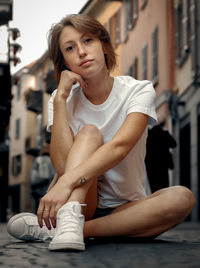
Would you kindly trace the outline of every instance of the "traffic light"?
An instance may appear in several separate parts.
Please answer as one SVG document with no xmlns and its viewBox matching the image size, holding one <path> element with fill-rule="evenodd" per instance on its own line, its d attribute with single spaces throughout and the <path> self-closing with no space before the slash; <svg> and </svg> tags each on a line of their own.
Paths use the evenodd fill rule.
<svg viewBox="0 0 200 268">
<path fill-rule="evenodd" d="M 21 51 L 22 48 L 20 44 L 16 43 L 15 40 L 20 36 L 20 32 L 18 28 L 9 28 L 10 36 L 11 34 L 12 41 L 14 41 L 14 43 L 9 43 L 9 48 L 10 52 L 9 59 L 11 63 L 12 61 L 15 67 L 18 63 L 22 62 L 21 61 L 20 58 L 15 55 L 20 51 Z"/>
<path fill-rule="evenodd" d="M 12 43 L 11 42 L 10 47 L 12 50 L 14 55 L 16 55 L 17 52 L 21 51 L 22 48 L 20 44 L 16 43 Z"/>
<path fill-rule="evenodd" d="M 14 41 L 19 37 L 20 37 L 20 32 L 18 28 L 9 28 L 10 33 L 11 31 L 12 37 L 13 42 Z"/>
</svg>

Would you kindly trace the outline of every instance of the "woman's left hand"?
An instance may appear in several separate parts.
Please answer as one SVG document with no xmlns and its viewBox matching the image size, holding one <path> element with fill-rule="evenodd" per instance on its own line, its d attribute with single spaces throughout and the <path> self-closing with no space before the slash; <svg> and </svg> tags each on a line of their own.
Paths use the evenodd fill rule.
<svg viewBox="0 0 200 268">
<path fill-rule="evenodd" d="M 70 196 L 73 190 L 73 188 L 72 184 L 66 182 L 65 178 L 66 177 L 62 176 L 48 193 L 41 198 L 37 213 L 38 221 L 38 222 L 41 228 L 43 225 L 43 219 L 48 229 L 50 230 L 53 225 L 54 229 L 56 226 L 56 216 L 59 209 L 66 203 Z"/>
</svg>

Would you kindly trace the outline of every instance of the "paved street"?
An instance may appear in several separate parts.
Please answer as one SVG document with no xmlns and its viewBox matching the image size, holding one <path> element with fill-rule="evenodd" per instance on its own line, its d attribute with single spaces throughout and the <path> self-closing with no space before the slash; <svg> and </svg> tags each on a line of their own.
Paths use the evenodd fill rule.
<svg viewBox="0 0 200 268">
<path fill-rule="evenodd" d="M 7 234 L 5 225 L 0 224 L 0 267 L 4 268 L 11 267 L 53 267 L 60 268 L 64 267 L 69 268 L 75 267 L 88 268 L 102 268 L 106 267 L 121 268 L 147 268 L 166 268 L 200 268 L 200 224 L 196 223 L 185 223 L 160 236 L 153 241 L 135 241 L 132 239 L 126 239 L 92 240 L 86 243 L 86 252 L 49 252 L 47 248 L 48 244 L 46 243 L 26 243 L 16 240 Z"/>
</svg>

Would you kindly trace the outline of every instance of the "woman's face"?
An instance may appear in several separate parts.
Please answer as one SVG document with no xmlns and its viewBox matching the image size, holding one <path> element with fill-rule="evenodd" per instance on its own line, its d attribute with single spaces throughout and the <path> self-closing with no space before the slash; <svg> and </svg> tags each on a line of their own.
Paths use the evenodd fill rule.
<svg viewBox="0 0 200 268">
<path fill-rule="evenodd" d="M 107 69 L 105 62 L 104 53 L 101 41 L 99 39 L 95 38 L 88 34 L 83 34 L 75 29 L 74 27 L 70 26 L 66 26 L 62 31 L 60 36 L 59 43 L 62 54 L 63 55 L 66 67 L 73 72 L 77 73 L 86 79 L 95 76 L 105 68 Z"/>
</svg>

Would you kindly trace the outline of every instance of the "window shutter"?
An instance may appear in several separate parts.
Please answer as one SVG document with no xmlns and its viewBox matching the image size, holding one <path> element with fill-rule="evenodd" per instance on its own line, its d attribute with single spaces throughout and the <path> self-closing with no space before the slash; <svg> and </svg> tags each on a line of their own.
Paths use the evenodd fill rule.
<svg viewBox="0 0 200 268">
<path fill-rule="evenodd" d="M 20 119 L 16 119 L 15 124 L 15 138 L 18 139 L 20 138 Z"/>
<path fill-rule="evenodd" d="M 178 17 L 179 11 L 179 7 L 177 4 L 174 9 L 174 29 L 175 27 L 174 36 L 174 42 L 175 48 L 174 46 L 175 52 L 175 60 L 176 62 L 179 58 L 179 15 Z"/>
<path fill-rule="evenodd" d="M 126 74 L 126 75 L 131 76 L 132 76 L 132 66 L 130 66 L 127 71 Z"/>
<path fill-rule="evenodd" d="M 142 79 L 145 80 L 147 79 L 147 44 L 145 44 L 142 50 Z"/>
<path fill-rule="evenodd" d="M 120 43 L 120 9 L 116 14 L 116 35 L 115 33 L 116 37 L 115 43 L 116 45 Z"/>
<path fill-rule="evenodd" d="M 134 8 L 133 13 L 133 21 L 137 20 L 138 16 L 138 0 L 134 0 L 133 5 L 133 10 Z"/>
<path fill-rule="evenodd" d="M 152 61 L 153 65 L 152 72 L 153 70 L 152 75 L 152 80 L 154 84 L 157 82 L 158 78 L 158 28 L 156 28 L 153 33 L 152 36 Z"/>
<path fill-rule="evenodd" d="M 182 22 L 183 36 L 182 41 L 183 53 L 187 52 L 188 50 L 188 0 L 181 0 L 183 1 L 182 4 L 183 11 L 182 16 Z"/>
<path fill-rule="evenodd" d="M 138 59 L 137 56 L 134 60 L 133 65 L 132 76 L 136 79 L 138 79 Z"/>
<path fill-rule="evenodd" d="M 200 74 L 200 1 L 198 0 L 194 1 L 195 2 L 195 6 L 194 9 L 196 13 L 195 12 L 196 17 L 195 26 L 196 42 L 196 69 L 198 77 Z"/>
<path fill-rule="evenodd" d="M 195 7 L 195 0 L 191 0 L 190 3 L 190 41 L 191 51 L 192 65 L 191 67 L 193 76 L 195 76 L 196 70 L 196 59 L 197 55 L 196 44 L 196 35 L 195 37 L 196 24 Z"/>
</svg>

